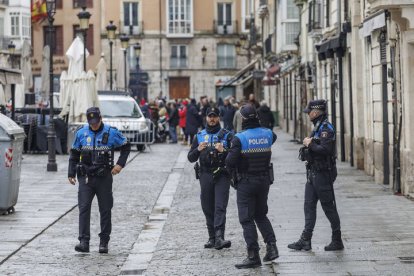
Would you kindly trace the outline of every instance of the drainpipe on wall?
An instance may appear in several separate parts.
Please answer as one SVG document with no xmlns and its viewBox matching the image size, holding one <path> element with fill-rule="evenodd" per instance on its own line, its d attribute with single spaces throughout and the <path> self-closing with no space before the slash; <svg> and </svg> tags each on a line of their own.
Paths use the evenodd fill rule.
<svg viewBox="0 0 414 276">
<path fill-rule="evenodd" d="M 161 3 L 162 5 L 162 0 L 159 0 L 159 54 L 160 52 L 159 61 L 159 68 L 160 78 L 159 82 L 160 88 L 160 95 L 158 96 L 162 96 L 163 90 L 162 92 L 163 86 L 163 79 L 162 60 L 162 8 Z"/>
<path fill-rule="evenodd" d="M 344 162 L 345 160 L 345 127 L 344 108 L 344 104 L 343 77 L 343 60 L 342 55 L 341 53 L 338 57 L 338 67 L 339 101 L 340 124 L 340 140 L 341 146 L 340 144 L 341 154 L 341 161 Z M 342 2 L 341 0 L 337 0 L 337 20 L 338 26 L 337 33 L 340 37 L 341 36 L 342 14 L 342 5 L 341 7 Z M 345 49 L 342 50 L 345 51 Z"/>
<path fill-rule="evenodd" d="M 387 33 L 385 28 L 381 33 L 379 37 L 380 49 L 380 57 L 382 76 L 382 99 L 383 115 L 382 119 L 383 125 L 383 178 L 383 184 L 389 184 L 389 172 L 390 174 L 389 165 L 389 139 L 388 116 L 388 86 L 387 63 L 386 46 L 387 40 Z"/>
</svg>

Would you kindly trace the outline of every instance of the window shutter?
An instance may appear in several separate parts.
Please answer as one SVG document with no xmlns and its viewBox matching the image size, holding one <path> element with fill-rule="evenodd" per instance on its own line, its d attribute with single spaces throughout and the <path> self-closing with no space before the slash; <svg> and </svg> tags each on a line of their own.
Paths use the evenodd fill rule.
<svg viewBox="0 0 414 276">
<path fill-rule="evenodd" d="M 64 51 L 63 38 L 63 27 L 61 26 L 56 26 L 55 29 L 55 37 L 54 46 L 55 44 L 54 54 L 59 56 L 63 56 Z"/>
<path fill-rule="evenodd" d="M 89 25 L 89 28 L 87 32 L 87 38 L 86 45 L 90 55 L 93 55 L 94 53 L 94 32 L 93 25 Z"/>
</svg>

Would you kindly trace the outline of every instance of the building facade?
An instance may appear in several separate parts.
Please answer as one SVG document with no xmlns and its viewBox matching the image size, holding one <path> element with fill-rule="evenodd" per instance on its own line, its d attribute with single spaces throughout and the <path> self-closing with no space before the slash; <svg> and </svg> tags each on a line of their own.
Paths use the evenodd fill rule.
<svg viewBox="0 0 414 276">
<path fill-rule="evenodd" d="M 370 0 L 359 1 L 333 0 L 294 0 L 300 11 L 300 35 L 297 42 L 298 47 L 297 58 L 292 67 L 293 80 L 291 93 L 290 80 L 281 72 L 281 83 L 277 89 L 279 102 L 277 106 L 281 115 L 281 125 L 299 141 L 310 132 L 311 126 L 301 111 L 310 99 L 323 98 L 328 100 L 330 119 L 336 127 L 338 160 L 345 161 L 375 177 L 376 181 L 387 185 L 397 193 L 408 195 L 414 193 L 413 156 L 412 150 L 414 145 L 411 133 L 414 127 L 409 108 L 412 104 L 410 91 L 413 86 L 413 59 L 409 53 L 413 51 L 414 5 L 412 1 L 392 1 Z M 276 53 L 281 56 L 281 50 Z"/>
<path fill-rule="evenodd" d="M 76 36 L 80 36 L 83 40 L 83 34 L 79 30 L 79 20 L 77 15 L 81 10 L 81 6 L 86 6 L 88 11 L 92 14 L 89 24 L 89 28 L 86 34 L 86 45 L 90 55 L 86 61 L 87 70 L 91 69 L 94 70 L 99 60 L 102 51 L 100 42 L 101 18 L 101 5 L 102 1 L 82 0 L 56 0 L 56 14 L 54 17 L 54 35 L 53 39 L 54 43 L 53 56 L 53 68 L 55 76 L 55 82 L 54 91 L 59 92 L 59 82 L 60 74 L 68 69 L 68 60 L 66 56 L 66 52 Z M 43 48 L 48 44 L 48 21 L 46 19 L 37 23 L 33 23 L 32 27 L 33 37 L 33 49 L 32 66 L 34 81 L 34 92 L 40 91 L 41 85 L 41 72 Z"/>
<path fill-rule="evenodd" d="M 142 48 L 139 60 L 139 72 L 148 74 L 147 89 L 136 96 L 151 99 L 159 96 L 165 96 L 169 98 L 198 98 L 202 95 L 206 95 L 214 100 L 231 95 L 241 97 L 242 91 L 236 86 L 231 85 L 224 88 L 220 86 L 240 69 L 247 64 L 247 58 L 236 54 L 236 44 L 241 34 L 247 32 L 243 23 L 250 11 L 249 7 L 252 3 L 247 0 L 213 0 L 209 1 L 199 0 L 140 0 L 110 1 L 103 1 L 103 24 L 101 25 L 102 47 L 107 57 L 109 53 L 109 44 L 105 34 L 105 28 L 111 19 L 116 23 L 118 34 L 125 33 L 130 36 L 130 47 L 128 51 L 128 62 L 131 72 L 137 71 L 137 58 L 134 54 L 133 45 L 140 42 Z M 118 52 L 121 46 L 118 40 L 114 40 L 114 52 Z M 114 59 L 114 63 L 123 62 Z M 204 58 L 202 48 L 206 54 Z"/>
</svg>

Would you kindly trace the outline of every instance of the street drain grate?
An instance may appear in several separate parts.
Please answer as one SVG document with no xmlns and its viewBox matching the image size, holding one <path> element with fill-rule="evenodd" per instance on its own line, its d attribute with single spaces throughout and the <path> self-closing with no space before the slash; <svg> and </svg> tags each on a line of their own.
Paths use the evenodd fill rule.
<svg viewBox="0 0 414 276">
<path fill-rule="evenodd" d="M 370 196 L 362 196 L 354 195 L 352 196 L 346 196 L 346 198 L 361 199 L 370 198 Z"/>
<path fill-rule="evenodd" d="M 414 256 L 409 256 L 407 257 L 397 257 L 400 259 L 401 263 L 408 264 L 414 264 Z"/>
<path fill-rule="evenodd" d="M 143 274 L 145 271 L 145 269 L 140 269 L 136 270 L 127 270 L 121 271 L 120 275 L 143 275 Z"/>
</svg>

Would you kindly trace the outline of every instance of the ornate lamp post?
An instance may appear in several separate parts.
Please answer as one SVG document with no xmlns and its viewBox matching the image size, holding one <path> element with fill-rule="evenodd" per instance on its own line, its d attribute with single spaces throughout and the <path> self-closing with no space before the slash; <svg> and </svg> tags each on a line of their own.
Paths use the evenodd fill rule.
<svg viewBox="0 0 414 276">
<path fill-rule="evenodd" d="M 11 96 L 12 100 L 11 113 L 11 119 L 14 120 L 15 120 L 15 84 L 11 84 Z M 16 47 L 12 40 L 8 45 L 8 52 L 9 50 L 11 68 L 13 69 L 14 65 L 14 59 L 15 49 Z"/>
<path fill-rule="evenodd" d="M 140 43 L 136 43 L 138 44 L 134 45 L 134 50 L 136 58 L 136 69 L 138 73 L 140 70 L 140 65 L 139 65 L 141 50 L 141 45 Z"/>
<path fill-rule="evenodd" d="M 48 141 L 48 158 L 47 171 L 53 171 L 53 172 L 57 171 L 56 154 L 56 145 L 55 147 L 56 134 L 54 126 L 54 121 L 53 92 L 53 52 L 54 46 L 53 48 L 54 43 L 53 39 L 54 35 L 54 26 L 53 28 L 54 17 L 56 13 L 56 4 L 55 0 L 46 0 L 47 12 L 47 16 L 49 24 L 49 36 L 50 58 L 49 71 L 50 79 L 49 102 L 50 100 L 49 108 L 50 106 L 49 121 L 49 125 L 47 137 Z"/>
<path fill-rule="evenodd" d="M 129 46 L 129 41 L 130 39 L 128 35 L 124 34 L 120 37 L 121 42 L 121 46 L 124 52 L 124 88 L 126 93 L 128 89 L 127 80 L 127 50 Z"/>
<path fill-rule="evenodd" d="M 83 34 L 84 49 L 83 62 L 84 71 L 86 72 L 86 52 L 87 36 L 87 32 L 89 28 L 89 20 L 91 16 L 91 12 L 90 14 L 87 10 L 86 12 L 86 7 L 82 7 L 82 11 L 77 14 L 77 15 L 79 19 L 79 27 Z"/>
<path fill-rule="evenodd" d="M 205 61 L 207 54 L 207 49 L 203 44 L 202 50 L 201 48 L 202 56 L 202 62 L 204 65 Z"/>
<path fill-rule="evenodd" d="M 116 35 L 115 33 L 117 28 L 113 23 L 113 21 L 110 21 L 109 25 L 106 26 L 107 33 L 107 37 L 109 41 L 110 51 L 110 90 L 114 89 L 113 88 L 113 77 L 112 73 L 113 69 L 112 56 L 112 52 L 113 40 L 114 40 Z"/>
</svg>

